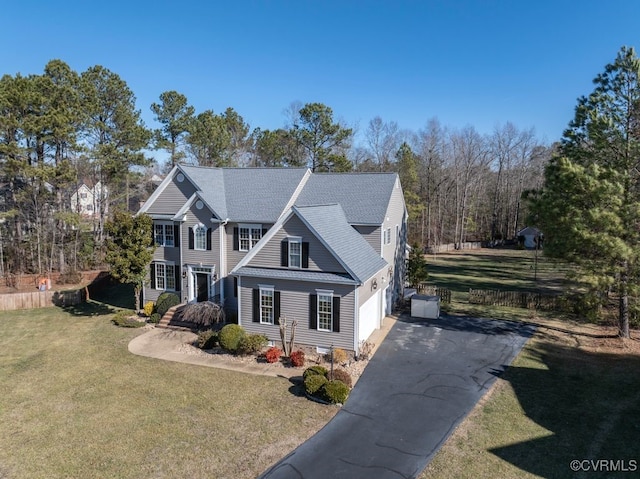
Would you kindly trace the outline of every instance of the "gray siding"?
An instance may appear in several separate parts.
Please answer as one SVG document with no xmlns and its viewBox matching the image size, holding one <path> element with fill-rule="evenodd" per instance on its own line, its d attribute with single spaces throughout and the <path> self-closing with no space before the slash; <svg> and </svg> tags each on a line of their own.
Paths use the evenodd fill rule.
<svg viewBox="0 0 640 479">
<path fill-rule="evenodd" d="M 381 254 L 382 235 L 380 226 L 371 226 L 355 225 L 354 227 L 364 238 L 372 247 L 376 253 Z"/>
<path fill-rule="evenodd" d="M 178 183 L 175 178 L 164 189 L 147 211 L 150 214 L 176 214 L 189 198 L 195 193 L 196 189 L 186 178 L 182 183 Z"/>
<path fill-rule="evenodd" d="M 289 323 L 295 319 L 299 322 L 296 331 L 296 343 L 300 345 L 328 348 L 332 345 L 346 350 L 353 351 L 354 344 L 354 306 L 355 298 L 353 286 L 289 281 L 252 278 L 244 277 L 241 281 L 240 293 L 241 324 L 247 332 L 265 335 L 277 344 L 280 340 L 279 325 L 265 325 L 253 321 L 252 290 L 260 284 L 267 285 L 273 285 L 276 291 L 280 291 L 281 311 L 281 316 L 286 317 Z M 315 294 L 315 288 L 333 290 L 335 296 L 340 296 L 340 332 L 327 332 L 309 329 L 309 306 L 310 294 Z"/>
<path fill-rule="evenodd" d="M 391 244 L 383 246 L 383 258 L 391 265 L 393 265 L 393 274 L 390 280 L 392 298 L 388 298 L 394 302 L 398 299 L 403 289 L 405 269 L 405 263 L 404 259 L 406 243 L 406 225 L 404 201 L 402 190 L 399 186 L 399 180 L 397 180 L 390 199 L 385 218 L 384 228 L 390 227 L 392 231 L 391 240 Z M 399 225 L 399 234 L 396 236 L 396 225 Z"/>
<path fill-rule="evenodd" d="M 325 247 L 308 229 L 297 216 L 292 216 L 250 262 L 249 266 L 258 267 L 277 268 L 281 268 L 281 242 L 289 236 L 295 236 L 302 237 L 302 242 L 309 242 L 309 271 L 321 271 L 335 273 L 346 273 L 345 269 Z"/>
<path fill-rule="evenodd" d="M 186 217 L 186 221 L 182 223 L 181 232 L 181 242 L 183 254 L 182 260 L 184 264 L 197 264 L 201 263 L 209 265 L 216 265 L 216 270 L 219 274 L 220 250 L 220 246 L 219 223 L 210 221 L 213 215 L 206 207 L 200 210 L 196 208 L 194 203 L 188 211 Z M 211 229 L 211 250 L 201 250 L 189 249 L 189 229 L 200 223 L 206 227 Z"/>
<path fill-rule="evenodd" d="M 231 222 L 226 225 L 226 231 L 227 271 L 231 271 L 244 257 L 248 252 L 244 251 L 233 250 L 234 244 L 233 236 L 234 228 L 238 227 L 238 223 L 231 223 Z M 262 223 L 262 230 L 268 230 L 274 224 L 268 223 Z M 261 224 L 259 223 L 250 223 L 253 224 Z"/>
<path fill-rule="evenodd" d="M 379 290 L 384 289 L 387 285 L 387 283 L 382 281 L 384 277 L 388 282 L 387 267 L 382 269 L 371 278 L 366 281 L 363 285 L 359 287 L 358 292 L 358 308 L 363 304 L 369 299 Z M 377 288 L 373 289 L 372 285 L 374 278 L 377 284 Z"/>
</svg>

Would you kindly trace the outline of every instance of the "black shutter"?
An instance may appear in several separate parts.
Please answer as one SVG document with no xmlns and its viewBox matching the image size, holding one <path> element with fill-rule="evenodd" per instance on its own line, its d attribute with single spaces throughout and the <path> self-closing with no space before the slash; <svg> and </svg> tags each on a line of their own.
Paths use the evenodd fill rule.
<svg viewBox="0 0 640 479">
<path fill-rule="evenodd" d="M 236 277 L 234 277 L 234 283 L 233 281 L 234 289 L 234 297 L 236 297 L 237 299 L 238 293 L 238 278 Z"/>
<path fill-rule="evenodd" d="M 174 266 L 175 280 L 175 290 L 179 292 L 181 289 L 181 275 L 179 266 L 175 265 L 177 266 Z"/>
<path fill-rule="evenodd" d="M 174 225 L 174 243 L 175 247 L 179 247 L 180 245 L 180 226 L 178 225 Z"/>
<path fill-rule="evenodd" d="M 253 322 L 260 322 L 260 292 L 257 288 L 252 290 L 253 300 Z"/>
<path fill-rule="evenodd" d="M 309 329 L 317 329 L 317 295 L 312 293 L 309 297 Z"/>
<path fill-rule="evenodd" d="M 275 325 L 279 325 L 279 320 L 281 312 L 280 307 L 280 291 L 274 291 L 274 323 Z"/>
<path fill-rule="evenodd" d="M 195 249 L 194 248 L 194 232 L 193 227 L 189 227 L 188 229 L 189 233 L 188 242 L 188 248 L 191 250 Z"/>
<path fill-rule="evenodd" d="M 206 234 L 206 248 L 209 252 L 212 248 L 212 229 L 210 228 L 208 228 Z"/>
<path fill-rule="evenodd" d="M 151 263 L 150 268 L 150 288 L 152 289 L 156 289 L 155 272 L 155 263 Z"/>
<path fill-rule="evenodd" d="M 302 242 L 302 268 L 308 268 L 309 266 L 309 243 L 307 242 Z"/>
<path fill-rule="evenodd" d="M 288 261 L 288 241 L 284 239 L 281 243 L 281 266 L 283 267 L 287 267 L 289 266 Z"/>
<path fill-rule="evenodd" d="M 268 230 L 267 228 L 263 228 L 262 231 L 262 236 L 263 238 L 266 234 Z"/>
<path fill-rule="evenodd" d="M 151 234 L 152 240 L 152 245 L 154 246 L 158 245 L 157 244 L 155 240 L 155 223 L 153 223 L 152 226 Z"/>
<path fill-rule="evenodd" d="M 233 230 L 233 250 L 238 251 L 239 249 L 239 231 L 238 227 L 234 227 Z"/>
<path fill-rule="evenodd" d="M 333 300 L 333 312 L 333 329 L 332 327 L 333 332 L 340 332 L 340 297 L 334 295 Z"/>
</svg>

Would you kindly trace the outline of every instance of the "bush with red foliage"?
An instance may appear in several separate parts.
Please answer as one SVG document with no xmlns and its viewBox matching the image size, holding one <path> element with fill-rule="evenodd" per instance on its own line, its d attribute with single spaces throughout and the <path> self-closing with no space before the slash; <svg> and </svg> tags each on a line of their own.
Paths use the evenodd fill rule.
<svg viewBox="0 0 640 479">
<path fill-rule="evenodd" d="M 304 366 L 305 360 L 305 356 L 304 351 L 300 350 L 291 353 L 289 358 L 291 362 L 291 364 L 295 367 L 300 367 Z"/>
<path fill-rule="evenodd" d="M 265 356 L 265 358 L 268 363 L 274 363 L 278 361 L 283 352 L 280 348 L 276 347 L 271 347 L 266 351 Z"/>
</svg>

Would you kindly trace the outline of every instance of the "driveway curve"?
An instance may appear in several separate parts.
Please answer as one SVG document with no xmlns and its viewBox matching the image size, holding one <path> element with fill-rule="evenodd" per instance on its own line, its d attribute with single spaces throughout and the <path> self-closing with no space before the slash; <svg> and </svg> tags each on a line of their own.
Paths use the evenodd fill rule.
<svg viewBox="0 0 640 479">
<path fill-rule="evenodd" d="M 531 326 L 496 320 L 444 316 L 437 320 L 415 320 L 401 317 L 392 328 L 358 381 L 345 405 L 324 428 L 263 474 L 262 479 L 324 478 L 343 479 L 384 479 L 413 478 L 419 475 L 448 437 L 516 356 L 534 330 Z"/>
</svg>

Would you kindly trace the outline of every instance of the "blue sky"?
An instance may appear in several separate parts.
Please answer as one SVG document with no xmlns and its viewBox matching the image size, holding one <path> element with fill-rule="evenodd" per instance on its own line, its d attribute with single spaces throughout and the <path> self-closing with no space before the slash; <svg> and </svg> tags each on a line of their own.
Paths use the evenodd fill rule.
<svg viewBox="0 0 640 479">
<path fill-rule="evenodd" d="M 253 128 L 274 129 L 285 125 L 284 110 L 294 101 L 324 103 L 333 109 L 335 117 L 363 131 L 375 115 L 414 131 L 422 130 L 430 118 L 437 117 L 443 125 L 456 128 L 472 125 L 481 133 L 490 133 L 496 126 L 510 121 L 522 129 L 534 127 L 540 139 L 550 142 L 558 139 L 572 117 L 577 98 L 592 91 L 592 79 L 613 59 L 622 45 L 640 47 L 640 4 L 637 0 L 579 1 L 554 0 L 418 1 L 303 1 L 119 1 L 101 2 L 24 0 L 3 5 L 0 32 L 0 74 L 41 73 L 47 61 L 59 57 L 78 72 L 99 64 L 120 75 L 133 90 L 146 125 L 157 128 L 148 106 L 165 90 L 176 90 L 186 95 L 197 112 L 212 108 L 217 114 L 232 106 Z"/>
</svg>

